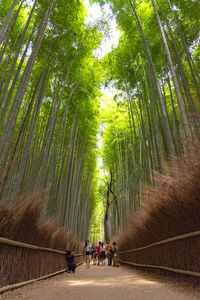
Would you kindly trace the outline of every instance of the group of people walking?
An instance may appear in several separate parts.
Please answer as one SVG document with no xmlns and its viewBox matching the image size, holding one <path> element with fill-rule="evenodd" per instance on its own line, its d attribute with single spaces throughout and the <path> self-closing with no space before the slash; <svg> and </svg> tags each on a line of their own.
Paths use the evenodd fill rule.
<svg viewBox="0 0 200 300">
<path fill-rule="evenodd" d="M 94 244 L 92 246 L 90 245 L 89 240 L 86 240 L 84 249 L 83 250 L 84 254 L 86 258 L 86 267 L 90 269 L 90 264 L 91 260 L 93 261 L 93 265 L 100 265 L 105 266 L 106 257 L 108 261 L 108 266 L 119 267 L 118 254 L 118 247 L 115 241 L 111 244 L 109 241 L 105 244 L 103 242 L 99 242 L 98 246 Z M 74 259 L 74 252 L 72 252 L 68 250 L 67 252 L 66 250 L 67 271 L 75 273 L 76 267 L 76 263 Z"/>
<path fill-rule="evenodd" d="M 108 266 L 119 267 L 118 254 L 118 247 L 115 241 L 112 244 L 108 241 L 105 245 L 103 242 L 99 242 L 99 244 L 97 245 L 93 244 L 92 246 L 90 245 L 89 240 L 86 240 L 84 249 L 84 253 L 86 257 L 86 267 L 89 268 L 90 268 L 90 263 L 91 259 L 93 261 L 93 265 L 101 265 L 105 266 L 105 261 L 107 257 L 108 262 Z"/>
</svg>

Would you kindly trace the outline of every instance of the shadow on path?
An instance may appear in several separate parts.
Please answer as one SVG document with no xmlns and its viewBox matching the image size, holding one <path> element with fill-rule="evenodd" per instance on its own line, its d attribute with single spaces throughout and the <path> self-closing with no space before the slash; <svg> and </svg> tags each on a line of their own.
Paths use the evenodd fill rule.
<svg viewBox="0 0 200 300">
<path fill-rule="evenodd" d="M 50 279 L 41 281 L 29 286 L 4 294 L 0 298 L 2 300 L 88 300 L 92 299 L 99 300 L 111 300 L 109 299 L 122 300 L 189 300 L 195 300 L 200 299 L 200 297 L 190 294 L 186 291 L 168 284 L 156 281 L 156 279 L 149 278 L 129 268 L 124 267 L 116 268 L 105 266 L 93 266 L 89 269 L 86 269 L 85 266 L 80 266 L 77 270 L 75 274 L 64 273 L 64 274 L 54 277 Z"/>
</svg>

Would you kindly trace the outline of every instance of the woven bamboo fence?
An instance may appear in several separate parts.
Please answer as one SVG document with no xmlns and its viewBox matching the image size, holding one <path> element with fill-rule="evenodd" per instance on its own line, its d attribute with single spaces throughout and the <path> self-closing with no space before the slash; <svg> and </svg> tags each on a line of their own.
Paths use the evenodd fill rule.
<svg viewBox="0 0 200 300">
<path fill-rule="evenodd" d="M 0 238 L 0 255 L 1 259 L 0 264 L 0 293 L 1 293 L 19 286 L 27 284 L 23 282 L 32 283 L 39 279 L 43 279 L 49 276 L 58 274 L 67 270 L 66 260 L 65 256 L 66 252 L 57 250 L 55 249 L 45 248 L 19 242 L 4 238 Z M 83 254 L 75 254 L 75 258 L 77 265 L 81 264 L 84 260 Z M 21 285 L 18 283 L 22 283 Z"/>
<path fill-rule="evenodd" d="M 196 232 L 189 233 L 171 238 L 142 247 L 119 252 L 120 262 L 137 267 L 140 267 L 154 269 L 159 269 L 163 271 L 171 272 L 190 276 L 194 276 L 200 278 L 200 231 L 194 231 Z"/>
</svg>

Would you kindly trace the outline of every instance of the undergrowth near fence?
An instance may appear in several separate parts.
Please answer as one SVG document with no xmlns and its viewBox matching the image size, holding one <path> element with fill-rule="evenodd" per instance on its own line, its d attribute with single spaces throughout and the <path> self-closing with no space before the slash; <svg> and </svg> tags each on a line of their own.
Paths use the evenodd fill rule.
<svg viewBox="0 0 200 300">
<path fill-rule="evenodd" d="M 145 198 L 143 202 L 143 208 L 139 211 L 132 214 L 125 228 L 120 234 L 118 238 L 119 247 L 120 251 L 124 251 L 141 247 L 172 237 L 195 231 L 200 230 L 200 145 L 195 143 L 185 157 L 171 161 L 168 165 L 168 175 L 157 174 L 155 180 L 155 185 L 146 187 L 145 192 Z M 128 260 L 137 263 L 160 265 L 187 270 L 200 272 L 200 236 L 179 241 L 164 245 L 156 246 L 151 248 L 133 253 L 120 254 L 122 260 Z"/>
<path fill-rule="evenodd" d="M 51 248 L 63 251 L 69 250 L 79 253 L 82 246 L 79 240 L 64 227 L 57 229 L 57 221 L 55 218 L 51 218 L 42 223 L 40 222 L 42 213 L 46 200 L 43 193 L 34 193 L 28 196 L 23 195 L 8 205 L 0 202 L 0 237 L 2 237 L 25 243 L 47 248 Z M 66 268 L 65 255 L 39 250 L 28 249 L 4 244 L 0 244 L 0 255 L 1 259 L 0 264 L 0 287 L 40 277 Z"/>
<path fill-rule="evenodd" d="M 79 247 L 79 242 L 76 237 L 69 233 L 66 227 L 63 227 L 56 230 L 57 221 L 56 218 L 52 218 L 48 219 L 45 223 L 40 224 L 40 220 L 43 208 L 45 204 L 46 200 L 42 193 L 35 193 L 31 196 L 25 196 L 19 201 L 12 202 L 10 205 L 0 204 L 0 236 L 10 239 L 43 247 L 47 247 L 65 251 L 69 247 L 73 248 L 73 250 L 77 250 Z"/>
</svg>

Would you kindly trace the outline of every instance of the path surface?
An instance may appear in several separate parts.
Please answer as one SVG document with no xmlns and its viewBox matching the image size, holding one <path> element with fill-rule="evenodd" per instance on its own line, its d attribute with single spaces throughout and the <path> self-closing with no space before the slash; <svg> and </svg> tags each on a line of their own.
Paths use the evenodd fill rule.
<svg viewBox="0 0 200 300">
<path fill-rule="evenodd" d="M 196 292 L 191 294 L 191 289 L 187 290 L 187 287 L 183 286 L 176 286 L 170 282 L 164 283 L 141 272 L 125 267 L 116 268 L 105 266 L 92 266 L 87 270 L 84 265 L 77 269 L 75 274 L 64 273 L 61 275 L 50 278 L 16 290 L 12 292 L 4 293 L 0 298 L 2 300 L 84 300 L 103 300 L 105 299 L 126 300 L 195 300 L 200 299 L 200 293 L 198 296 Z"/>
</svg>

